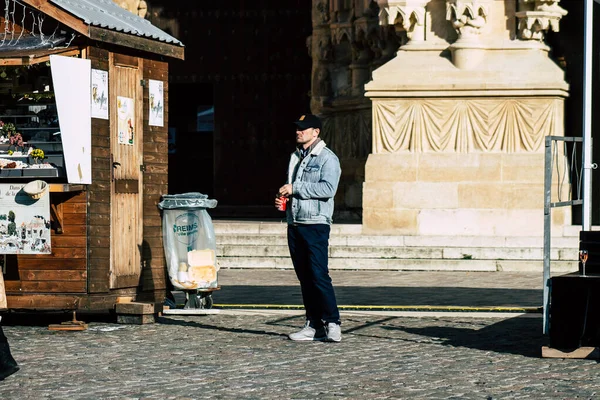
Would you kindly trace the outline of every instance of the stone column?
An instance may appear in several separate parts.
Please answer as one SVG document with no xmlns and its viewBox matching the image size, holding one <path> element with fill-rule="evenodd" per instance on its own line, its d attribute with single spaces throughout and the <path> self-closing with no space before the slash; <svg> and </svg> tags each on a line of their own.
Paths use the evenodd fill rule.
<svg viewBox="0 0 600 400">
<path fill-rule="evenodd" d="M 373 102 L 373 148 L 366 165 L 363 193 L 363 232 L 373 234 L 503 236 L 540 236 L 543 232 L 544 136 L 564 136 L 564 98 L 569 95 L 563 72 L 548 56 L 549 47 L 539 40 L 545 29 L 557 29 L 560 18 L 564 13 L 556 0 L 521 0 L 518 4 L 513 0 L 388 0 L 384 6 L 388 24 L 401 24 L 412 36 L 393 59 L 373 72 L 373 79 L 365 86 L 366 94 Z M 570 225 L 570 210 L 563 208 L 553 211 L 553 234 L 561 235 L 564 225 Z M 564 196 L 570 188 L 561 185 Z M 421 31 L 419 20 L 426 21 Z M 407 18 L 415 22 L 406 25 Z"/>
</svg>

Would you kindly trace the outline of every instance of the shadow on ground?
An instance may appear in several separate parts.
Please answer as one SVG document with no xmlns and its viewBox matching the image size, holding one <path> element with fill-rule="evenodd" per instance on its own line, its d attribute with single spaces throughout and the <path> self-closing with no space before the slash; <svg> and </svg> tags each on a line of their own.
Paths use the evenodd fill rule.
<svg viewBox="0 0 600 400">
<path fill-rule="evenodd" d="M 517 316 L 481 327 L 465 326 L 457 326 L 456 322 L 449 319 L 445 320 L 442 326 L 438 323 L 431 326 L 420 327 L 398 326 L 382 326 L 382 329 L 390 331 L 398 330 L 404 332 L 436 339 L 439 344 L 447 346 L 468 348 L 494 352 L 516 354 L 531 357 L 541 357 L 541 347 L 548 345 L 548 337 L 542 334 L 542 319 L 528 316 Z"/>
<path fill-rule="evenodd" d="M 528 307 L 538 307 L 542 305 L 542 290 L 524 289 L 434 287 L 359 287 L 344 286 L 335 288 L 338 305 L 372 305 L 419 306 L 423 305 L 438 306 L 457 306 Z M 259 304 L 282 305 L 303 305 L 299 286 L 225 286 L 213 294 L 214 302 L 218 304 Z"/>
<path fill-rule="evenodd" d="M 474 349 L 499 353 L 505 353 L 537 358 L 541 357 L 541 346 L 548 346 L 549 338 L 542 333 L 542 318 L 538 316 L 520 315 L 515 317 L 502 320 L 483 318 L 427 317 L 423 318 L 387 316 L 353 317 L 345 317 L 342 326 L 342 333 L 347 342 L 353 340 L 353 336 L 359 340 L 389 340 L 420 343 L 430 342 L 436 345 Z M 304 316 L 286 316 L 273 319 L 266 324 L 275 327 L 277 331 L 291 332 L 301 326 L 304 320 Z M 259 333 L 261 332 L 241 330 L 247 333 Z"/>
<path fill-rule="evenodd" d="M 58 324 L 65 322 L 72 321 L 73 315 L 71 311 L 59 312 L 61 311 L 26 311 L 22 312 L 18 311 L 12 311 L 10 312 L 1 314 L 2 317 L 1 324 L 5 326 L 47 326 L 51 324 Z M 91 322 L 116 323 L 116 314 L 111 312 L 92 312 L 78 311 L 76 314 L 76 320 L 88 323 Z"/>
<path fill-rule="evenodd" d="M 235 328 L 204 323 L 201 323 L 193 321 L 169 318 L 170 317 L 159 317 L 155 320 L 158 323 L 169 325 L 187 327 L 192 327 L 202 329 L 206 329 L 215 330 L 237 334 L 238 333 L 251 334 L 271 336 L 286 337 L 284 334 L 276 332 L 271 332 L 264 330 L 249 329 Z"/>
</svg>

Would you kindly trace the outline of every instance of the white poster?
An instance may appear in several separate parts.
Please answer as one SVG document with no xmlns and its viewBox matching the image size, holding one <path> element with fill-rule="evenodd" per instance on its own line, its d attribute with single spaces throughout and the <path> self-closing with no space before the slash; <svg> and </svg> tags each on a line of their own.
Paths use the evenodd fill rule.
<svg viewBox="0 0 600 400">
<path fill-rule="evenodd" d="M 161 81 L 149 80 L 149 125 L 163 127 L 164 125 L 164 83 Z"/>
<path fill-rule="evenodd" d="M 91 60 L 54 55 L 50 55 L 52 77 L 55 93 L 58 115 L 68 183 L 91 184 L 91 67 Z"/>
<path fill-rule="evenodd" d="M 22 184 L 0 184 L 0 254 L 51 254 L 51 238 L 49 195 L 47 191 L 39 200 L 34 200 L 21 189 L 26 185 Z"/>
<path fill-rule="evenodd" d="M 93 118 L 109 120 L 108 109 L 108 73 L 107 71 L 92 69 L 92 78 L 91 76 L 92 86 L 91 90 L 92 96 L 92 102 L 91 100 L 92 107 L 91 114 Z"/>
<path fill-rule="evenodd" d="M 135 129 L 134 122 L 134 106 L 135 104 L 134 99 L 120 96 L 117 96 L 118 129 L 118 144 L 134 145 L 134 139 Z"/>
</svg>

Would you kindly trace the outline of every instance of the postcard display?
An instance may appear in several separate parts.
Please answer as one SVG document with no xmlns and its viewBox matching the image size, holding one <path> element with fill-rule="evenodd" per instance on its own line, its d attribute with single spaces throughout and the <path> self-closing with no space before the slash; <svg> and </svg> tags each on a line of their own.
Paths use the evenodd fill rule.
<svg viewBox="0 0 600 400">
<path fill-rule="evenodd" d="M 44 65 L 30 68 L 26 71 L 17 68 L 4 67 L 0 76 L 0 141 L 0 254 L 51 254 L 50 196 L 46 189 L 42 195 L 33 197 L 23 190 L 27 183 L 35 179 L 54 181 L 62 181 L 66 177 L 60 131 L 57 111 L 49 67 Z"/>
<path fill-rule="evenodd" d="M 196 290 L 216 288 L 218 267 L 216 261 L 216 241 L 213 223 L 206 209 L 216 207 L 217 201 L 213 199 L 208 199 L 206 195 L 199 193 L 187 193 L 176 195 L 164 195 L 158 207 L 163 210 L 163 240 L 168 272 L 172 284 L 176 289 Z"/>
<path fill-rule="evenodd" d="M 39 199 L 33 198 L 23 190 L 26 184 L 0 184 L 0 254 L 51 254 L 51 231 L 49 209 L 49 196 L 46 192 Z"/>
</svg>

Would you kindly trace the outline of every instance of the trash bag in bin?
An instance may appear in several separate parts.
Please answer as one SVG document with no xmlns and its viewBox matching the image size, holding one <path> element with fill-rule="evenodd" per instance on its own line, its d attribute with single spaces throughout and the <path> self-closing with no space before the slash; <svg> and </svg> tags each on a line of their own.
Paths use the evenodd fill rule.
<svg viewBox="0 0 600 400">
<path fill-rule="evenodd" d="M 163 240 L 167 266 L 170 280 L 175 288 L 188 290 L 216 288 L 218 267 L 216 261 L 216 242 L 213 223 L 206 209 L 217 207 L 217 200 L 209 199 L 207 195 L 199 193 L 186 193 L 174 195 L 163 195 L 158 207 L 163 211 Z"/>
</svg>

